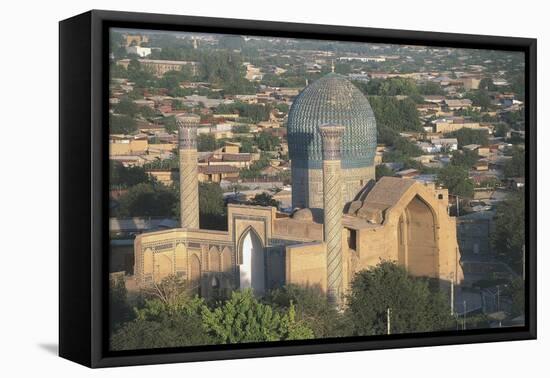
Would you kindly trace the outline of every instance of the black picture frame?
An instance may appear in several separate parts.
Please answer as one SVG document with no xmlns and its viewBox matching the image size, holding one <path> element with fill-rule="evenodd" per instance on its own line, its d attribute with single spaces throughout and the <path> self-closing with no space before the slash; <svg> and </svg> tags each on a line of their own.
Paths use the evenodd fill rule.
<svg viewBox="0 0 550 378">
<path fill-rule="evenodd" d="M 537 334 L 536 299 L 536 92 L 537 48 L 536 39 L 320 25 L 214 18 L 92 10 L 59 23 L 59 115 L 60 119 L 59 154 L 60 183 L 59 267 L 59 356 L 90 367 L 100 367 L 258 357 L 459 344 L 535 339 Z M 304 38 L 330 40 L 521 51 L 525 53 L 526 67 L 526 154 L 526 276 L 525 327 L 397 335 L 230 345 L 218 345 L 123 352 L 111 352 L 107 346 L 108 260 L 105 255 L 108 248 L 108 193 L 106 189 L 108 168 L 108 31 L 111 27 Z"/>
</svg>

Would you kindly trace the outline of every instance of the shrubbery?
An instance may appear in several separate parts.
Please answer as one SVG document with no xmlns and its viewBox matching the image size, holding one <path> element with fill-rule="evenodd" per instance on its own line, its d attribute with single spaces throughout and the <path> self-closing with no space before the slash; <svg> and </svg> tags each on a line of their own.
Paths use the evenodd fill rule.
<svg viewBox="0 0 550 378">
<path fill-rule="evenodd" d="M 353 279 L 346 307 L 341 312 L 329 304 L 323 291 L 318 287 L 306 287 L 291 285 L 272 290 L 262 297 L 255 297 L 251 290 L 234 291 L 224 300 L 207 301 L 192 294 L 183 280 L 172 276 L 142 293 L 142 299 L 137 301 L 130 319 L 128 317 L 125 289 L 118 284 L 111 287 L 117 293 L 111 297 L 117 299 L 112 309 L 124 309 L 123 316 L 111 317 L 112 325 L 111 347 L 115 350 L 218 344 L 290 340 L 363 335 L 377 335 L 386 333 L 387 308 L 391 309 L 392 333 L 423 332 L 450 329 L 455 326 L 455 320 L 449 314 L 449 306 L 446 296 L 439 290 L 437 282 L 433 286 L 428 279 L 409 276 L 405 269 L 391 262 L 383 261 L 379 265 L 357 273 Z"/>
</svg>

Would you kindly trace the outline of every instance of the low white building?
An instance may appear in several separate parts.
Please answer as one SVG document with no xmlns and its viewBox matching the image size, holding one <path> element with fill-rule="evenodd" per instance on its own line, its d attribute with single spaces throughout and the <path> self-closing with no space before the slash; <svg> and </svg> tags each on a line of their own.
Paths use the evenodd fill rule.
<svg viewBox="0 0 550 378">
<path fill-rule="evenodd" d="M 428 153 L 436 153 L 440 152 L 440 148 L 438 148 L 431 143 L 427 142 L 418 142 L 417 145 L 423 152 Z"/>
<path fill-rule="evenodd" d="M 437 148 L 438 152 L 440 152 L 444 150 L 448 152 L 456 151 L 458 148 L 458 142 L 456 138 L 439 138 L 441 139 L 436 139 L 432 140 L 432 144 Z"/>
<path fill-rule="evenodd" d="M 144 47 L 138 46 L 129 46 L 127 47 L 126 48 L 126 53 L 129 54 L 133 54 L 137 55 L 142 58 L 146 57 L 150 55 L 151 55 L 151 48 Z"/>
</svg>

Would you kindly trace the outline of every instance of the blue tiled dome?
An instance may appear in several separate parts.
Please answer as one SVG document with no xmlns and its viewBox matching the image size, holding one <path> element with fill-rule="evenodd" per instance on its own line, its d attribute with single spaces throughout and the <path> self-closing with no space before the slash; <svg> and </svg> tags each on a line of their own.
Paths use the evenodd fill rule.
<svg viewBox="0 0 550 378">
<path fill-rule="evenodd" d="M 318 130 L 319 126 L 327 123 L 338 124 L 346 127 L 342 145 L 342 168 L 354 168 L 372 166 L 376 148 L 376 121 L 370 105 L 366 97 L 346 77 L 333 73 L 324 76 L 305 88 L 295 99 L 289 112 L 287 125 L 288 133 L 289 152 L 293 167 L 314 168 L 321 168 L 322 160 L 322 142 Z"/>
</svg>

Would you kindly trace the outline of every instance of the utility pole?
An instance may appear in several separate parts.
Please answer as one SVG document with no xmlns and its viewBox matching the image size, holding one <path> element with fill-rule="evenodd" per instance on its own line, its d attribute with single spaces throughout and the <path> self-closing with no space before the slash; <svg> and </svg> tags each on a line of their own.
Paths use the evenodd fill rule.
<svg viewBox="0 0 550 378">
<path fill-rule="evenodd" d="M 497 285 L 497 312 L 500 311 L 500 285 Z"/>
<path fill-rule="evenodd" d="M 451 278 L 450 297 L 450 304 L 451 316 L 455 315 L 454 314 L 454 272 L 452 272 L 451 274 Z"/>
<path fill-rule="evenodd" d="M 456 199 L 456 203 L 457 215 L 457 219 L 460 215 L 459 208 L 459 196 L 457 195 L 455 195 Z"/>
<path fill-rule="evenodd" d="M 525 264 L 525 245 L 523 245 L 522 250 L 522 273 L 523 281 L 525 281 L 525 271 L 526 273 Z"/>
<path fill-rule="evenodd" d="M 463 319 L 463 330 L 466 330 L 466 309 L 467 303 L 466 305 L 466 300 L 464 300 L 463 303 L 463 312 L 464 310 Z"/>
<path fill-rule="evenodd" d="M 391 310 L 388 306 L 387 311 L 387 335 L 390 335 L 391 333 Z"/>
</svg>

